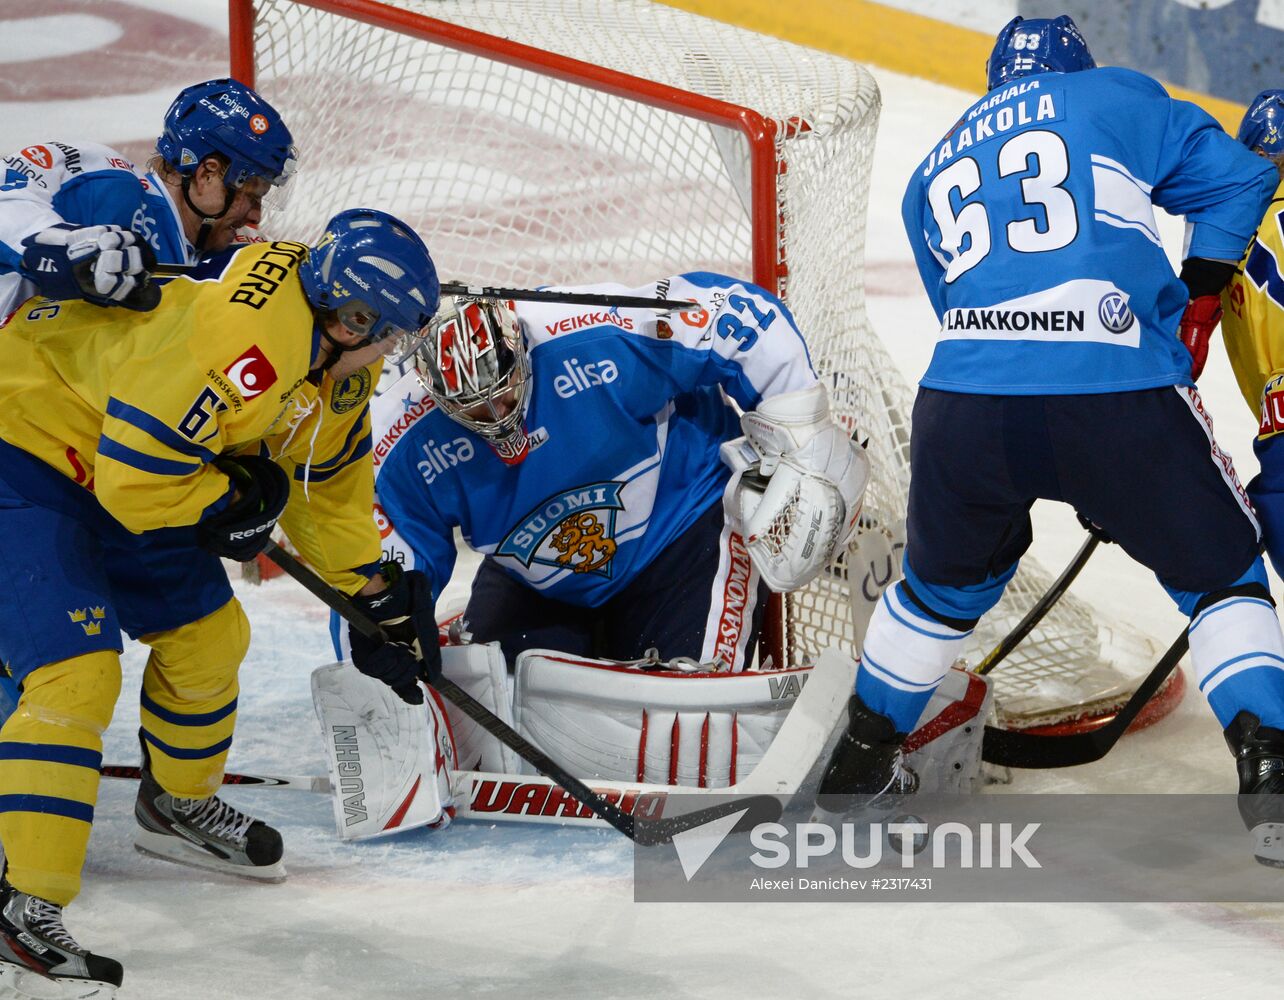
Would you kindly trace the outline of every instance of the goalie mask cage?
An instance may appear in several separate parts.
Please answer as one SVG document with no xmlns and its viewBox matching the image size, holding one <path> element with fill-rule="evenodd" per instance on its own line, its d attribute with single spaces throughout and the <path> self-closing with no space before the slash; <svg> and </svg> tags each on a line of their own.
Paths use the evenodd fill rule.
<svg viewBox="0 0 1284 1000">
<path fill-rule="evenodd" d="M 811 659 L 832 643 L 855 655 L 869 606 L 851 593 L 888 580 L 898 560 L 907 492 L 910 388 L 867 321 L 863 277 L 866 210 L 880 96 L 872 76 L 857 63 L 642 0 L 230 0 L 233 75 L 257 87 L 283 115 L 301 151 L 302 172 L 265 226 L 266 235 L 311 240 L 335 211 L 359 205 L 383 209 L 409 222 L 424 236 L 444 277 L 470 283 L 524 287 L 616 281 L 634 285 L 691 269 L 745 275 L 784 298 L 799 323 L 839 419 L 867 441 L 872 468 L 860 543 L 806 590 L 773 603 L 763 642 L 779 664 Z M 1083 603 L 1067 595 L 994 677 L 1002 722 L 1023 726 L 1107 717 L 1161 652 L 1147 639 L 1101 622 Z M 1048 587 L 1051 576 L 1027 557 L 1001 605 L 979 627 L 969 657 L 977 661 Z"/>
</svg>

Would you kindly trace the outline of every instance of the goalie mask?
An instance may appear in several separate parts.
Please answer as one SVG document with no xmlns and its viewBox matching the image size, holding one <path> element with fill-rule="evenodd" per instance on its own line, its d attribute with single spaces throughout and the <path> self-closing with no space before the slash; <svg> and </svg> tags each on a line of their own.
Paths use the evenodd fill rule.
<svg viewBox="0 0 1284 1000">
<path fill-rule="evenodd" d="M 484 439 L 506 464 L 517 464 L 526 457 L 530 446 L 524 423 L 531 393 L 530 363 L 519 319 L 511 304 L 487 298 L 458 297 L 443 299 L 415 356 L 415 368 L 429 395 L 448 417 Z"/>
</svg>

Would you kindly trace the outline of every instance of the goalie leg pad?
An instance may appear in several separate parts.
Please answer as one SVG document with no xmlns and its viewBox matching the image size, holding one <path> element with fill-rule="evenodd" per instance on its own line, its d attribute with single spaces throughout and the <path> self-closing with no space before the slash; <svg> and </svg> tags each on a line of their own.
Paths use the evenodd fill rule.
<svg viewBox="0 0 1284 1000">
<path fill-rule="evenodd" d="M 871 710 L 892 719 L 898 732 L 907 732 L 913 727 L 952 663 L 961 656 L 963 643 L 973 630 L 959 631 L 928 617 L 905 597 L 903 582 L 884 592 L 872 617 L 863 645 L 856 691 Z"/>
<path fill-rule="evenodd" d="M 441 649 L 443 674 L 509 726 L 513 726 L 513 715 L 508 687 L 506 661 L 498 643 L 445 646 Z M 517 755 L 455 706 L 448 703 L 445 708 L 454 734 L 459 769 L 506 773 L 521 773 L 521 762 Z"/>
<path fill-rule="evenodd" d="M 448 772 L 457 766 L 453 735 L 439 696 L 430 689 L 424 705 L 408 705 L 382 682 L 365 676 L 346 662 L 316 668 L 312 676 L 313 699 L 322 730 L 332 785 L 336 825 L 341 840 L 363 840 L 426 825 L 439 828 L 449 824 L 454 812 Z"/>
<path fill-rule="evenodd" d="M 745 670 L 753 660 L 761 619 L 761 606 L 767 596 L 741 535 L 730 518 L 723 516 L 717 543 L 718 565 L 708 589 L 708 609 L 699 657 L 701 663 L 721 662 L 731 673 Z M 676 650 L 667 644 L 661 649 L 670 656 L 676 655 Z"/>
<path fill-rule="evenodd" d="M 514 714 L 518 730 L 579 777 L 713 788 L 726 787 L 747 776 L 765 753 L 809 676 L 810 668 L 782 671 L 727 673 L 658 668 L 645 670 L 622 662 L 574 657 L 544 649 L 524 652 L 517 660 Z"/>
</svg>

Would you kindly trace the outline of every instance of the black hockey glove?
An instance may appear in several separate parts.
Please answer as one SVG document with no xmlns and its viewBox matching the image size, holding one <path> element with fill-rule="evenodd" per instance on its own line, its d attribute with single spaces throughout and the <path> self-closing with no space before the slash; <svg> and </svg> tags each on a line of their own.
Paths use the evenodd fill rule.
<svg viewBox="0 0 1284 1000">
<path fill-rule="evenodd" d="M 382 643 L 365 635 L 350 626 L 349 634 L 353 664 L 360 671 L 389 685 L 397 695 L 410 704 L 422 704 L 423 692 L 416 680 L 422 678 L 431 684 L 441 677 L 441 658 L 431 583 L 421 571 L 403 571 L 398 564 L 389 562 L 380 567 L 388 586 L 384 591 L 366 596 L 352 596 L 352 603 L 381 625 L 390 640 Z"/>
<path fill-rule="evenodd" d="M 220 556 L 241 562 L 250 560 L 263 551 L 270 540 L 272 530 L 284 509 L 289 497 L 290 486 L 288 477 L 282 468 L 270 459 L 255 454 L 235 457 L 223 456 L 212 463 L 230 478 L 239 492 L 239 497 L 223 510 L 206 518 L 196 525 L 199 546 Z"/>
<path fill-rule="evenodd" d="M 149 278 L 157 263 L 153 249 L 142 236 L 130 230 L 115 226 L 76 227 L 65 222 L 23 239 L 22 274 L 37 285 L 43 296 L 61 300 L 81 298 L 99 306 L 120 306 L 138 311 L 150 311 L 160 303 L 161 291 Z"/>
</svg>

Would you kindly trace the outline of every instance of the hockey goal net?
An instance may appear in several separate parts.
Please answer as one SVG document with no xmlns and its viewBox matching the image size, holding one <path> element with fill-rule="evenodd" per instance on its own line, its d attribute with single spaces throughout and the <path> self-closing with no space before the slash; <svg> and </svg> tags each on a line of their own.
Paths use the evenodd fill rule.
<svg viewBox="0 0 1284 1000">
<path fill-rule="evenodd" d="M 866 212 L 880 95 L 873 77 L 857 63 L 642 0 L 231 0 L 232 71 L 257 86 L 285 117 L 301 150 L 303 167 L 284 208 L 268 218 L 266 234 L 311 239 L 334 212 L 357 204 L 384 209 L 412 223 L 425 238 L 443 275 L 452 280 L 511 286 L 612 281 L 636 284 L 689 269 L 747 275 L 786 299 L 831 390 L 835 410 L 867 442 L 873 470 L 860 544 L 806 590 L 777 603 L 766 641 L 779 662 L 798 663 L 833 643 L 855 654 L 872 601 L 898 567 L 907 492 L 910 388 L 867 321 L 863 277 Z M 1161 652 L 1151 642 L 1102 620 L 1083 603 L 1068 595 L 994 677 L 1003 720 L 1014 726 L 1107 716 Z M 1048 587 L 1051 575 L 1027 558 L 1002 604 L 978 629 L 970 658 L 978 661 Z"/>
</svg>

